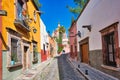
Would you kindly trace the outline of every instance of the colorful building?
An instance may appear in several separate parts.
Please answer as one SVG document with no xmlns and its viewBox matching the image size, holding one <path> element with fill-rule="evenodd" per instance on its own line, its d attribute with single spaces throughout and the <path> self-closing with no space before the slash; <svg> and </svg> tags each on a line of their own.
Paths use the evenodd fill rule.
<svg viewBox="0 0 120 80">
<path fill-rule="evenodd" d="M 86 63 L 102 71 L 107 73 L 120 79 L 120 71 L 119 73 L 120 65 L 120 23 L 120 7 L 119 5 L 120 1 L 118 0 L 117 1 L 111 0 L 101 0 L 103 1 L 97 0 L 90 0 L 86 7 L 85 7 L 83 12 L 80 15 L 78 19 L 76 24 L 77 26 L 77 30 L 81 32 L 81 38 L 78 38 L 78 49 L 80 52 L 81 62 Z"/>
<path fill-rule="evenodd" d="M 46 27 L 42 20 L 43 19 L 40 19 L 41 31 L 41 61 L 43 61 L 47 60 L 47 57 L 49 53 L 48 49 L 49 41 L 48 34 L 46 30 Z"/>
<path fill-rule="evenodd" d="M 63 33 L 62 42 L 63 47 L 64 45 L 63 51 L 64 49 L 65 53 L 69 53 L 70 52 L 69 41 L 66 33 L 67 32 Z"/>
<path fill-rule="evenodd" d="M 2 29 L 2 14 L 0 14 L 0 80 L 2 80 L 2 41 L 1 37 Z M 2 9 L 2 3 L 1 5 L 2 1 L 3 0 L 0 0 L 0 10 L 3 10 Z M 2 11 L 0 11 L 0 12 L 1 12 Z"/>
<path fill-rule="evenodd" d="M 70 57 L 74 59 L 77 59 L 77 34 L 76 36 L 77 32 L 76 21 L 73 21 L 70 28 L 69 29 L 69 38 L 70 52 Z"/>
<path fill-rule="evenodd" d="M 40 61 L 39 57 L 40 53 L 40 37 L 37 36 L 40 36 L 40 26 L 39 21 L 40 13 L 38 7 L 35 2 L 34 0 L 12 0 L 8 1 L 4 0 L 2 2 L 2 9 L 7 11 L 7 16 L 3 16 L 2 19 L 2 36 L 1 34 L 2 40 L 2 57 L 3 55 L 2 64 L 3 62 L 2 69 L 3 67 L 2 71 L 3 75 L 2 73 L 3 80 L 12 80 L 14 79 L 22 73 L 23 73 L 27 70 L 31 68 L 34 64 L 39 62 Z"/>
<path fill-rule="evenodd" d="M 54 57 L 57 56 L 57 43 L 53 37 L 49 35 L 49 48 L 48 46 L 49 50 L 49 55 L 50 57 Z"/>
</svg>

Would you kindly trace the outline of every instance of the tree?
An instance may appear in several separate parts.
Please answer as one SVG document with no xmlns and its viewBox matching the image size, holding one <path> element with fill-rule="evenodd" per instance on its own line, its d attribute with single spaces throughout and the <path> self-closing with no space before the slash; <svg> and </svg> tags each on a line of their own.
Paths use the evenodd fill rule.
<svg viewBox="0 0 120 80">
<path fill-rule="evenodd" d="M 76 16 L 74 17 L 77 18 L 79 14 L 80 14 L 82 10 L 85 6 L 85 4 L 90 0 L 74 0 L 74 2 L 76 5 L 76 7 L 67 6 L 67 7 L 71 13 L 72 13 Z"/>
<path fill-rule="evenodd" d="M 63 48 L 62 41 L 63 33 L 65 33 L 65 29 L 64 26 L 60 26 L 59 29 L 59 33 L 58 46 L 58 53 L 60 53 L 61 52 Z"/>
<path fill-rule="evenodd" d="M 41 4 L 40 4 L 38 0 L 33 0 L 35 3 L 38 9 L 39 8 L 43 5 Z"/>
</svg>

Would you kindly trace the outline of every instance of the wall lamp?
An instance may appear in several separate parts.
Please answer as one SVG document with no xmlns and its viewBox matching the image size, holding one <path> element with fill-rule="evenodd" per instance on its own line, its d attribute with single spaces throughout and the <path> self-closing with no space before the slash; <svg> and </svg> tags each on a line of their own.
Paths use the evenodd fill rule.
<svg viewBox="0 0 120 80">
<path fill-rule="evenodd" d="M 37 30 L 34 26 L 30 29 L 33 30 L 34 33 L 38 32 L 37 31 Z"/>
<path fill-rule="evenodd" d="M 78 34 L 78 37 L 81 37 L 81 32 L 79 30 L 78 33 L 73 36 L 68 36 L 71 37 L 76 37 Z M 72 31 L 71 33 L 73 33 Z"/>
<path fill-rule="evenodd" d="M 91 27 L 92 29 L 91 25 L 83 25 L 82 28 L 87 28 L 91 33 Z"/>
</svg>

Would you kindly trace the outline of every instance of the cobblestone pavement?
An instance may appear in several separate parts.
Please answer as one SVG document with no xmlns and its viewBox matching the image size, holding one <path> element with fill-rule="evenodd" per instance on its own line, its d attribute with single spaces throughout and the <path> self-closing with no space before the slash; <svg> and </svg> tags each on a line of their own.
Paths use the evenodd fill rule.
<svg viewBox="0 0 120 80">
<path fill-rule="evenodd" d="M 59 80 L 59 75 L 58 68 L 57 59 L 55 57 L 47 66 L 44 70 L 37 74 L 39 75 L 35 76 L 37 77 L 33 79 L 35 80 Z"/>
<path fill-rule="evenodd" d="M 118 80 L 118 79 L 114 77 L 100 71 L 92 67 L 87 64 L 78 62 L 73 60 L 69 58 L 68 59 L 75 68 L 76 66 L 76 69 L 82 73 L 88 80 Z M 79 68 L 78 66 L 79 63 Z"/>
<path fill-rule="evenodd" d="M 60 80 L 86 80 L 86 78 L 82 76 L 83 75 L 79 73 L 69 62 L 67 58 L 67 54 L 62 54 L 59 58 L 58 56 L 58 60 L 59 70 Z"/>
</svg>

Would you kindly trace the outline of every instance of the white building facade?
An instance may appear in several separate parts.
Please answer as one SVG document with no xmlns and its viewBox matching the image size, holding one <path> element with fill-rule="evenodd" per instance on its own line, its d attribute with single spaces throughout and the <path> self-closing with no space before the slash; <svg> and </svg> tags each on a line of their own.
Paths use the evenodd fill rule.
<svg viewBox="0 0 120 80">
<path fill-rule="evenodd" d="M 77 31 L 80 31 L 81 33 L 81 38 L 78 38 L 78 48 L 79 56 L 82 62 L 89 64 L 96 68 L 98 68 L 102 70 L 103 68 L 107 68 L 105 71 L 112 75 L 114 73 L 110 73 L 110 71 L 112 72 L 111 68 L 112 69 L 117 70 L 119 67 L 120 69 L 120 8 L 119 3 L 120 5 L 120 0 L 90 0 L 82 13 L 79 17 L 77 21 Z M 113 71 L 115 74 L 117 74 L 117 72 Z M 107 70 L 108 68 L 111 70 Z M 118 76 L 117 75 L 113 75 L 116 76 Z"/>
<path fill-rule="evenodd" d="M 46 32 L 46 27 L 41 18 L 40 20 L 41 30 L 40 28 L 41 32 L 40 30 L 41 34 L 40 37 L 41 35 L 41 61 L 45 61 L 47 59 L 48 51 L 49 40 L 47 30 Z"/>
</svg>

